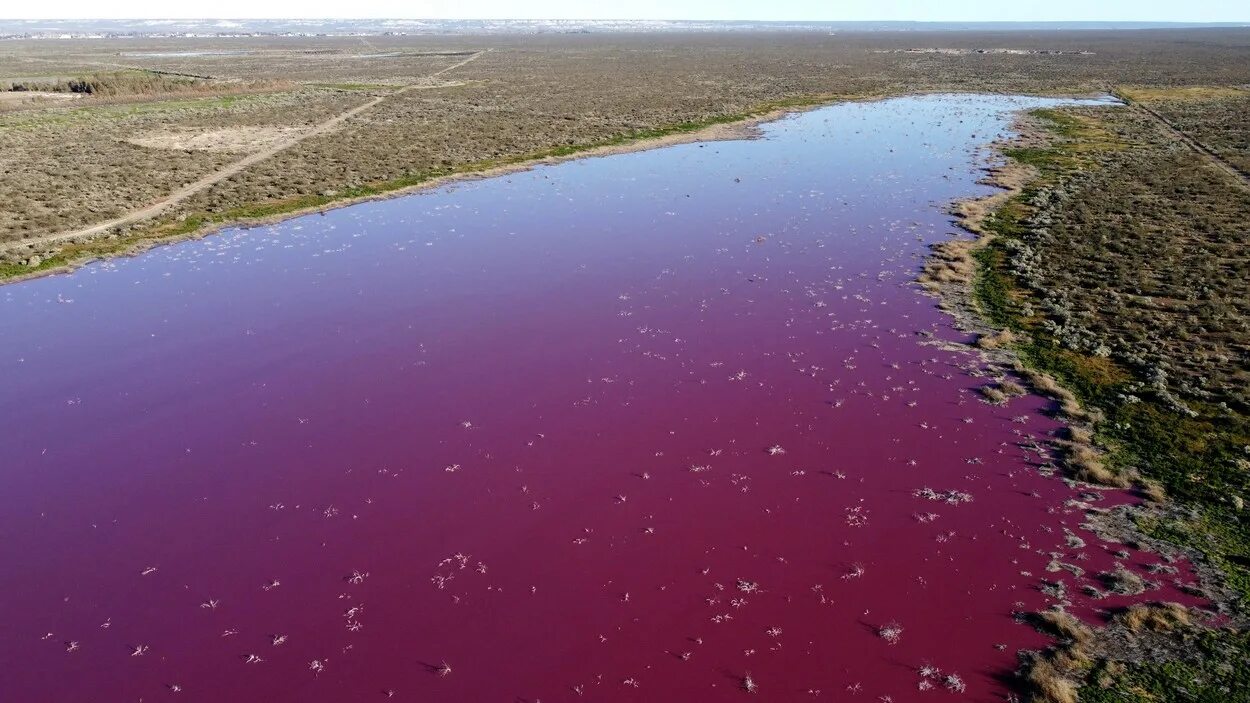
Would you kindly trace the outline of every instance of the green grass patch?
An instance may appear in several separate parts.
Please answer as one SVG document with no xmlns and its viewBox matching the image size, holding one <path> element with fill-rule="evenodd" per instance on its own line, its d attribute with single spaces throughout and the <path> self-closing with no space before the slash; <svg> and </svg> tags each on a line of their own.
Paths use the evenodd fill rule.
<svg viewBox="0 0 1250 703">
<path fill-rule="evenodd" d="M 1091 682 L 1080 691 L 1081 703 L 1244 703 L 1250 700 L 1250 689 L 1246 685 L 1250 680 L 1250 633 L 1204 632 L 1191 643 L 1191 657 L 1181 661 L 1136 664 L 1125 669 L 1103 663 L 1095 667 L 1090 678 Z"/>
<path fill-rule="evenodd" d="M 974 295 L 981 314 L 995 326 L 1002 329 L 1018 329 L 1020 325 L 1013 295 L 1013 283 L 1005 273 L 1005 254 L 1001 248 L 992 243 L 975 251 L 973 256 L 977 262 L 977 269 L 974 281 Z"/>
</svg>

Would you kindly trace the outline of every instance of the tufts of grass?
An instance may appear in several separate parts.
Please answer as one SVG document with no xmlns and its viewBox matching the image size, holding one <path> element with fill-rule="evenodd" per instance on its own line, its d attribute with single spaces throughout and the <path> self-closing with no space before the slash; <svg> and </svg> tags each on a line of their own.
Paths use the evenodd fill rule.
<svg viewBox="0 0 1250 703">
<path fill-rule="evenodd" d="M 1182 605 L 1175 603 L 1150 604 L 1136 604 L 1131 606 L 1120 616 L 1123 622 L 1128 629 L 1135 632 L 1145 629 L 1160 631 L 1167 631 L 1182 627 L 1189 626 L 1191 622 L 1189 611 Z"/>
</svg>

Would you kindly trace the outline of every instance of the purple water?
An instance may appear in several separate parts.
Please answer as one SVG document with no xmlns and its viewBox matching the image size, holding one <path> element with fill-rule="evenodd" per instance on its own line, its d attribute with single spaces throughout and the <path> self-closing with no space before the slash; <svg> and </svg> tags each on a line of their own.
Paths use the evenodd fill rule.
<svg viewBox="0 0 1250 703">
<path fill-rule="evenodd" d="M 572 701 L 742 700 L 748 674 L 766 700 L 1003 700 L 1017 649 L 1046 643 L 1012 614 L 1049 606 L 1040 579 L 1065 579 L 1071 593 L 1117 560 L 1065 503 L 1079 493 L 1038 471 L 1054 422 L 1032 395 L 998 408 L 979 401 L 980 359 L 931 342 L 961 337 L 912 283 L 929 245 L 956 235 L 943 205 L 989 189 L 976 184 L 979 147 L 1005 134 L 1013 111 L 1054 101 L 978 96 L 931 96 L 826 107 L 765 126 L 766 139 L 691 145 L 578 161 L 171 246 L 0 289 L 0 424 L 0 701 Z M 1053 551 L 1088 571 L 1083 579 L 1045 572 Z M 1089 615 L 1126 600 L 1076 597 L 1074 606 Z M 967 493 L 952 504 L 915 495 L 922 488 Z M 1136 552 L 1118 561 L 1137 568 L 1158 558 Z M 946 687 L 952 673 L 967 687 L 962 696 Z M 1170 582 L 1150 598 L 1180 598 Z M 1068 547 L 1065 528 L 1089 544 Z"/>
</svg>

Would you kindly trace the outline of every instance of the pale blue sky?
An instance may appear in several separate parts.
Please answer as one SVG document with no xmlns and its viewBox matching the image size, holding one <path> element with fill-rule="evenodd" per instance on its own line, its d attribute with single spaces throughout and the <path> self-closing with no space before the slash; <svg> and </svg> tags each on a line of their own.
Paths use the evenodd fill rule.
<svg viewBox="0 0 1250 703">
<path fill-rule="evenodd" d="M 290 18 L 344 17 L 370 18 L 669 19 L 798 20 L 1019 21 L 1149 21 L 1250 22 L 1250 0 L 754 0 L 431 0 L 172 0 L 47 0 L 31 3 L 9 2 L 0 12 L 2 18 Z"/>
</svg>

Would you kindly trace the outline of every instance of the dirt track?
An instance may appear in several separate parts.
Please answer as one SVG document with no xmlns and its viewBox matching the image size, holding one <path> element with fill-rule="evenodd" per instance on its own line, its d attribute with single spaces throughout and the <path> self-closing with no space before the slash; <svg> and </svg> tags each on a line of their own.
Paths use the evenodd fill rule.
<svg viewBox="0 0 1250 703">
<path fill-rule="evenodd" d="M 1129 105 L 1150 117 L 1170 133 L 1178 140 L 1184 143 L 1196 152 L 1205 157 L 1215 166 L 1228 174 L 1245 188 L 1250 189 L 1250 177 L 1225 160 L 1212 150 L 1183 132 L 1161 114 L 1139 102 L 1131 100 L 1125 100 Z"/>
<path fill-rule="evenodd" d="M 262 150 L 248 155 L 210 174 L 171 193 L 155 203 L 117 218 L 83 228 L 14 243 L 3 248 L 11 249 L 60 243 L 105 233 L 114 228 L 130 225 L 159 215 L 170 207 L 218 183 L 239 173 L 245 169 L 305 140 L 331 131 L 350 119 L 370 109 L 390 97 L 415 90 L 443 87 L 414 83 L 386 95 L 376 97 Z M 422 78 L 426 79 L 435 78 L 469 63 L 485 52 L 480 51 L 459 62 Z"/>
</svg>

